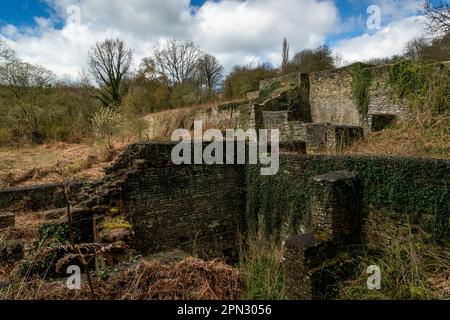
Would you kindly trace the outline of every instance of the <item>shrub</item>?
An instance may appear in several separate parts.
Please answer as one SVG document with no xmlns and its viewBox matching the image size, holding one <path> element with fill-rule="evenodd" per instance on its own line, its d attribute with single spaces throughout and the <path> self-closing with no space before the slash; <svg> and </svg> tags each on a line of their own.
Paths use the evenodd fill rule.
<svg viewBox="0 0 450 320">
<path fill-rule="evenodd" d="M 122 129 L 123 122 L 123 118 L 121 114 L 111 108 L 105 107 L 98 112 L 93 116 L 92 123 L 93 128 L 96 139 L 98 144 L 106 144 L 107 149 L 112 149 L 112 139 L 120 133 Z"/>
</svg>

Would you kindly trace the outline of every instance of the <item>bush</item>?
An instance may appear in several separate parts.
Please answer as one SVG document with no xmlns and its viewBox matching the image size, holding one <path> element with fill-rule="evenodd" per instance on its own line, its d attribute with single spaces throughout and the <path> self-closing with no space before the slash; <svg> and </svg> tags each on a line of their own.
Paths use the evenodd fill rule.
<svg viewBox="0 0 450 320">
<path fill-rule="evenodd" d="M 12 131 L 8 128 L 5 128 L 1 127 L 0 130 L 0 145 L 6 145 L 11 143 L 14 136 Z"/>
<path fill-rule="evenodd" d="M 112 139 L 120 133 L 123 127 L 123 123 L 124 119 L 120 113 L 110 108 L 106 107 L 97 112 L 93 117 L 92 124 L 97 143 L 102 145 L 106 144 L 107 149 L 112 149 Z"/>
</svg>

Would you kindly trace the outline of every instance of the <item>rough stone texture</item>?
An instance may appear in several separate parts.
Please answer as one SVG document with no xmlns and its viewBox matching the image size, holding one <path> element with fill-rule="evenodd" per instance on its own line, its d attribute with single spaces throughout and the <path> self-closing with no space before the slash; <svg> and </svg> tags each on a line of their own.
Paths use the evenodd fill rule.
<svg viewBox="0 0 450 320">
<path fill-rule="evenodd" d="M 20 188 L 6 189 L 0 190 L 0 210 L 5 209 L 14 209 L 14 206 L 23 205 L 34 211 L 63 207 L 65 203 L 63 194 L 64 184 L 48 184 L 46 185 L 40 185 Z M 71 194 L 76 195 L 83 187 L 85 182 L 71 182 Z"/>
<path fill-rule="evenodd" d="M 432 240 L 425 234 L 420 226 L 425 224 L 425 221 L 412 223 L 413 221 L 409 222 L 407 218 L 399 214 L 382 210 L 375 210 L 366 210 L 362 225 L 363 243 L 369 248 L 387 250 L 407 244 L 411 237 L 417 235 L 419 231 L 423 241 Z M 422 218 L 428 218 L 425 214 Z"/>
<path fill-rule="evenodd" d="M 0 242 L 0 262 L 3 263 L 11 261 L 19 261 L 23 259 L 24 255 L 24 244 L 23 240 L 7 240 L 9 241 L 4 241 Z"/>
<path fill-rule="evenodd" d="M 13 213 L 5 212 L 0 212 L 0 230 L 3 229 L 5 229 L 9 227 L 14 227 L 15 225 L 15 216 Z"/>
<path fill-rule="evenodd" d="M 360 184 L 355 174 L 347 171 L 338 171 L 314 177 L 312 187 L 312 195 L 310 201 L 310 206 L 311 210 L 310 217 L 311 228 L 317 232 L 322 233 L 328 237 L 334 242 L 339 243 L 350 243 L 358 238 L 358 234 L 360 225 L 360 219 L 362 215 L 362 201 L 360 192 Z"/>
<path fill-rule="evenodd" d="M 262 80 L 260 83 L 260 91 L 263 91 L 270 88 L 274 83 L 279 83 L 281 87 L 282 86 L 294 86 L 302 82 L 302 74 L 298 73 L 290 73 L 290 74 L 280 77 Z"/>
<path fill-rule="evenodd" d="M 307 233 L 301 235 L 292 237 L 286 241 L 283 254 L 284 259 L 283 268 L 285 283 L 286 294 L 288 299 L 297 300 L 303 300 L 332 299 L 334 296 L 334 291 L 341 278 L 345 279 L 345 275 L 351 271 L 348 265 L 343 265 L 344 262 L 336 256 L 338 249 L 332 242 L 323 240 L 314 233 Z"/>
<path fill-rule="evenodd" d="M 247 99 L 250 100 L 254 100 L 258 99 L 260 95 L 260 91 L 258 90 L 259 91 L 255 91 L 247 93 Z"/>
<path fill-rule="evenodd" d="M 121 210 L 131 218 L 136 248 L 146 254 L 171 249 L 179 249 L 206 256 L 214 257 L 231 254 L 236 250 L 236 232 L 245 210 L 245 196 L 243 190 L 243 165 L 219 165 L 215 166 L 201 165 L 185 165 L 177 166 L 172 163 L 171 152 L 176 143 L 147 143 L 133 145 L 121 156 L 112 167 L 106 170 L 107 176 L 96 187 L 97 192 L 84 204 L 91 208 L 103 207 L 106 213 L 110 207 L 121 203 Z M 205 143 L 203 149 L 209 144 Z"/>
<path fill-rule="evenodd" d="M 314 123 L 328 123 L 359 126 L 361 125 L 361 116 L 356 105 L 352 99 L 351 86 L 352 77 L 349 68 L 342 68 L 334 70 L 319 72 L 310 74 L 310 85 L 311 87 L 310 98 L 312 119 Z"/>
<path fill-rule="evenodd" d="M 124 197 L 124 204 L 131 215 L 135 234 L 135 244 L 137 249 L 142 252 L 147 253 L 176 248 L 196 253 L 202 256 L 216 256 L 222 252 L 230 253 L 235 249 L 236 233 L 241 217 L 244 213 L 245 205 L 243 194 L 241 172 L 234 166 L 190 166 L 186 167 L 160 168 L 149 168 L 135 175 L 131 175 L 123 187 Z"/>
<path fill-rule="evenodd" d="M 352 75 L 349 67 L 334 70 L 315 73 L 310 74 L 311 94 L 311 111 L 314 122 L 325 122 L 348 125 L 361 126 L 370 131 L 372 127 L 372 115 L 377 115 L 384 114 L 393 115 L 398 119 L 402 120 L 407 118 L 410 113 L 409 108 L 408 101 L 402 99 L 398 99 L 391 91 L 387 85 L 391 66 L 387 65 L 384 66 L 370 67 L 373 79 L 369 92 L 370 96 L 370 101 L 367 115 L 361 115 L 352 97 L 351 88 Z"/>
<path fill-rule="evenodd" d="M 217 256 L 219 252 L 232 250 L 237 228 L 242 217 L 245 226 L 250 225 L 256 216 L 256 222 L 263 221 L 270 232 L 285 232 L 281 239 L 309 230 L 305 220 L 310 208 L 317 213 L 324 212 L 333 219 L 326 221 L 332 236 L 344 237 L 355 228 L 347 218 L 357 215 L 355 189 L 362 192 L 363 238 L 381 247 L 396 243 L 389 238 L 397 232 L 395 228 L 380 240 L 374 240 L 373 234 L 397 221 L 403 221 L 408 217 L 423 217 L 409 221 L 414 225 L 422 225 L 434 239 L 446 239 L 450 233 L 445 227 L 448 222 L 449 205 L 446 199 L 450 177 L 450 162 L 443 160 L 408 158 L 373 157 L 280 155 L 280 171 L 276 176 L 262 177 L 258 166 L 192 165 L 175 166 L 169 157 L 175 143 L 148 143 L 132 145 L 107 172 L 105 178 L 99 183 L 86 203 L 88 208 L 101 207 L 107 214 L 112 207 L 117 208 L 132 218 L 136 246 L 145 253 L 169 249 L 178 249 L 199 253 L 215 252 L 209 256 Z M 342 170 L 353 171 L 359 178 L 362 187 L 355 187 L 358 181 L 350 175 L 340 173 L 312 179 L 319 175 Z M 375 209 L 389 214 L 373 216 Z M 403 242 L 403 232 L 395 238 Z M 402 220 L 395 218 L 394 213 L 403 216 Z"/>
<path fill-rule="evenodd" d="M 255 128 L 255 105 L 251 103 L 231 103 L 217 106 L 206 109 L 202 109 L 195 111 L 187 116 L 183 122 L 182 127 L 191 131 L 194 127 L 194 121 L 202 121 L 205 127 L 222 130 L 231 129 L 241 129 L 246 130 Z"/>
<path fill-rule="evenodd" d="M 306 128 L 307 154 L 318 153 L 337 154 L 357 140 L 364 136 L 363 127 L 336 125 L 328 123 L 315 123 L 313 124 L 307 124 Z"/>
<path fill-rule="evenodd" d="M 446 160 L 394 157 L 346 156 L 320 156 L 280 154 L 280 172 L 274 177 L 260 177 L 258 169 L 248 165 L 246 177 L 247 203 L 248 209 L 246 217 L 250 228 L 259 228 L 259 221 L 263 221 L 268 233 L 280 239 L 286 239 L 294 235 L 313 230 L 309 229 L 310 200 L 314 195 L 314 182 L 313 177 L 335 171 L 346 170 L 353 172 L 358 176 L 361 186 L 359 190 L 362 194 L 362 237 L 367 245 L 372 245 L 383 250 L 391 250 L 398 244 L 407 244 L 409 238 L 405 236 L 405 226 L 410 226 L 413 230 L 423 230 L 415 233 L 424 241 L 448 241 L 450 234 L 449 220 L 450 206 L 448 195 L 450 176 L 450 162 Z"/>
<path fill-rule="evenodd" d="M 408 101 L 405 99 L 400 99 L 389 89 L 387 85 L 389 79 L 390 65 L 382 66 L 371 68 L 373 78 L 372 85 L 370 89 L 370 102 L 368 112 L 368 128 L 372 130 L 373 124 L 372 125 L 373 115 L 391 115 L 395 117 L 395 119 L 401 120 L 405 120 L 410 114 Z"/>
</svg>

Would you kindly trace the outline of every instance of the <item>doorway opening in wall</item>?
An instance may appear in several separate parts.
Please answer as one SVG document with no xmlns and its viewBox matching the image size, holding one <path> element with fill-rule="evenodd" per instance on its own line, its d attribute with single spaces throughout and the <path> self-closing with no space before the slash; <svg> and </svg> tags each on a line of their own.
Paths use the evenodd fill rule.
<svg viewBox="0 0 450 320">
<path fill-rule="evenodd" d="M 397 120 L 397 116 L 392 114 L 375 114 L 377 115 L 372 115 L 372 122 L 371 129 L 373 132 L 377 132 L 382 130 L 384 129 L 393 123 Z"/>
</svg>

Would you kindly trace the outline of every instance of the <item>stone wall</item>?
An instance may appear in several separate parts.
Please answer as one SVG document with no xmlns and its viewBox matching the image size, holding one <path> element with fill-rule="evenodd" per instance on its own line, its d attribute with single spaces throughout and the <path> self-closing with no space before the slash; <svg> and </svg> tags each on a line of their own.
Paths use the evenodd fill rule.
<svg viewBox="0 0 450 320">
<path fill-rule="evenodd" d="M 370 90 L 370 102 L 368 111 L 368 115 L 376 115 L 380 114 L 393 115 L 402 120 L 406 119 L 409 114 L 409 106 L 407 101 L 398 98 L 389 87 L 388 83 L 389 79 L 390 65 L 384 65 L 386 66 L 381 66 L 370 68 L 373 78 Z"/>
<path fill-rule="evenodd" d="M 189 130 L 193 129 L 194 121 L 202 121 L 206 127 L 222 130 L 229 129 L 241 129 L 246 130 L 255 128 L 255 114 L 254 105 L 251 103 L 231 103 L 213 107 L 206 109 L 200 109 L 191 113 L 184 119 L 182 127 Z"/>
<path fill-rule="evenodd" d="M 400 99 L 394 95 L 388 85 L 389 75 L 391 65 L 383 65 L 385 66 L 368 67 L 372 77 L 372 81 L 369 90 L 370 101 L 367 115 L 361 115 L 355 102 L 352 96 L 352 77 L 351 66 L 339 69 L 314 73 L 310 74 L 311 96 L 311 111 L 314 122 L 325 122 L 348 125 L 363 126 L 370 131 L 372 127 L 372 115 L 391 115 L 400 120 L 406 119 L 410 113 L 409 110 L 408 100 Z"/>
<path fill-rule="evenodd" d="M 243 165 L 219 165 L 215 166 L 199 165 L 173 165 L 171 158 L 171 152 L 176 143 L 145 143 L 132 145 L 128 149 L 107 172 L 103 185 L 97 185 L 92 193 L 92 197 L 83 205 L 93 208 L 103 208 L 104 212 L 109 212 L 109 207 L 120 207 L 124 214 L 130 218 L 133 229 L 136 249 L 145 254 L 171 249 L 181 249 L 201 256 L 218 257 L 235 253 L 237 242 L 237 230 L 245 211 L 245 193 L 243 189 Z M 95 196 L 96 190 L 104 190 Z M 209 144 L 204 143 L 203 149 Z"/>
<path fill-rule="evenodd" d="M 219 256 L 232 254 L 235 250 L 237 243 L 237 231 L 245 206 L 242 184 L 242 176 L 238 168 L 234 166 L 182 166 L 183 167 L 147 168 L 137 173 L 129 176 L 123 187 L 123 196 L 124 206 L 131 216 L 131 221 L 134 227 L 136 249 L 145 254 L 163 250 L 177 248 L 203 256 Z"/>
<path fill-rule="evenodd" d="M 415 235 L 420 236 L 423 240 L 448 241 L 450 234 L 450 204 L 447 199 L 450 188 L 450 161 L 414 158 L 346 156 L 319 156 L 281 155 L 279 175 L 262 177 L 256 167 L 248 166 L 246 182 L 248 212 L 246 216 L 249 227 L 263 228 L 265 232 L 285 240 L 294 235 L 305 233 L 308 229 L 308 216 L 311 208 L 314 191 L 313 177 L 335 171 L 346 170 L 353 172 L 359 180 L 362 202 L 362 237 L 369 246 L 388 249 L 409 239 L 404 237 L 406 227 Z"/>
<path fill-rule="evenodd" d="M 246 130 L 255 128 L 255 104 L 248 102 L 243 102 L 230 103 L 207 108 L 201 108 L 193 110 L 175 110 L 165 115 L 161 114 L 150 114 L 145 118 L 149 127 L 145 130 L 143 135 L 150 140 L 158 140 L 162 138 L 169 138 L 175 129 L 185 129 L 192 130 L 194 126 L 194 121 L 202 121 L 205 129 L 209 128 L 222 130 L 229 129 L 242 129 Z"/>
<path fill-rule="evenodd" d="M 352 99 L 351 86 L 352 77 L 350 72 L 350 68 L 343 68 L 334 70 L 319 72 L 310 74 L 310 97 L 312 120 L 316 123 L 328 123 L 361 126 L 361 116 L 356 105 Z"/>
<path fill-rule="evenodd" d="M 306 130 L 307 152 L 309 154 L 323 153 L 328 154 L 336 154 L 340 152 L 355 141 L 363 137 L 364 133 L 362 127 L 353 126 L 335 125 L 327 123 L 315 123 L 311 124 L 306 124 Z"/>
</svg>

